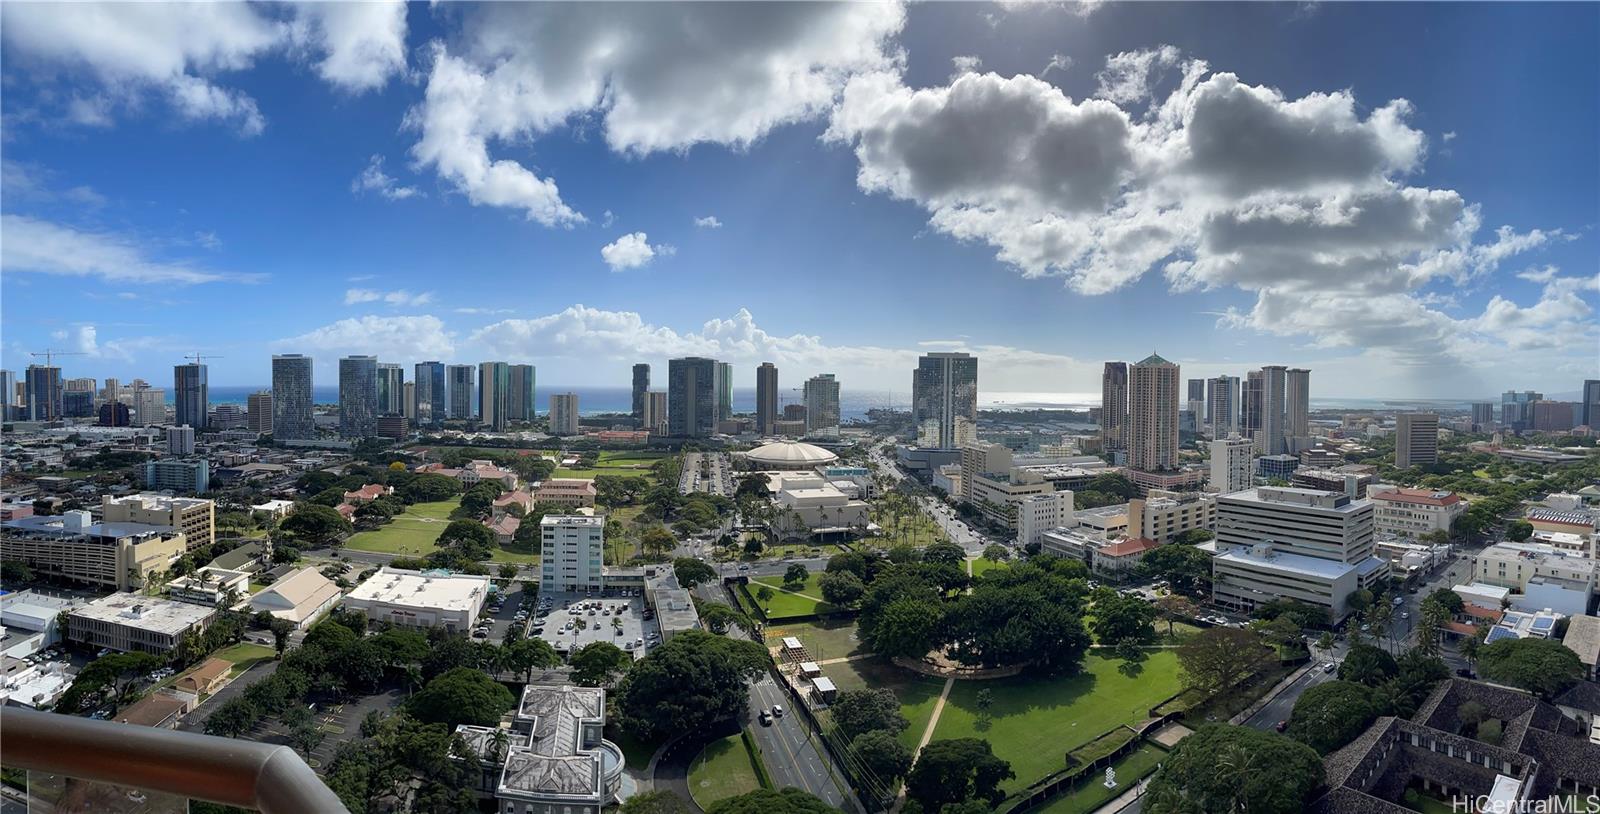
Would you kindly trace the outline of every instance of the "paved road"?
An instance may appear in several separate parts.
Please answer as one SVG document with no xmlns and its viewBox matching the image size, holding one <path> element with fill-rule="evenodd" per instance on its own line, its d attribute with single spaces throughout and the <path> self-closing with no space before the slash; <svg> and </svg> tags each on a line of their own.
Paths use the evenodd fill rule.
<svg viewBox="0 0 1600 814">
<path fill-rule="evenodd" d="M 767 673 L 751 685 L 750 702 L 750 727 L 763 753 L 764 762 L 776 785 L 800 788 L 822 799 L 833 807 L 846 808 L 852 804 L 830 776 L 827 756 L 810 740 L 807 729 L 798 715 L 793 713 L 791 699 Z M 775 718 L 770 726 L 763 726 L 755 719 L 763 709 L 769 710 L 776 704 L 781 704 L 787 712 L 781 717 Z"/>
<path fill-rule="evenodd" d="M 1264 731 L 1273 731 L 1279 722 L 1288 720 L 1295 704 L 1299 698 L 1306 690 L 1337 677 L 1337 671 L 1330 673 L 1324 672 L 1321 666 L 1326 660 L 1317 660 L 1316 666 L 1297 679 L 1258 711 L 1243 723 L 1247 726 Z"/>
<path fill-rule="evenodd" d="M 180 731 L 203 732 L 205 722 L 213 712 L 229 700 L 243 693 L 245 689 L 275 673 L 281 663 L 276 660 L 265 660 L 258 663 L 208 699 L 182 719 L 177 727 Z"/>
<path fill-rule="evenodd" d="M 1008 541 L 994 539 L 977 530 L 962 520 L 955 512 L 942 502 L 927 494 L 917 494 L 914 498 L 925 514 L 936 523 L 950 540 L 962 546 L 969 556 L 980 556 L 984 548 L 996 542 L 1004 544 Z M 879 466 L 879 471 L 898 483 L 907 477 L 900 469 L 897 463 L 874 449 L 871 453 L 871 459 Z"/>
</svg>

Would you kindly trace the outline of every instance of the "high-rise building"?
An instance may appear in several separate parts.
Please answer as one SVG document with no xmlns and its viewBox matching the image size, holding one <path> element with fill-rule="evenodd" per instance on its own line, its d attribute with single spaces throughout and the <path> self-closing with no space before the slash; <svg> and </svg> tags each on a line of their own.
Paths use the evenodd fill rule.
<svg viewBox="0 0 1600 814">
<path fill-rule="evenodd" d="M 121 395 L 121 388 L 118 378 L 107 378 L 101 391 L 101 403 L 118 401 Z"/>
<path fill-rule="evenodd" d="M 504 362 L 484 362 L 479 364 L 479 408 L 480 422 L 496 432 L 506 429 L 510 381 L 509 365 Z"/>
<path fill-rule="evenodd" d="M 4 408 L 11 406 L 15 403 L 16 388 L 16 380 L 14 372 L 10 370 L 0 370 L 0 420 L 9 420 L 10 416 L 4 414 Z"/>
<path fill-rule="evenodd" d="M 807 409 L 806 417 L 807 435 L 838 436 L 840 423 L 839 384 L 833 373 L 816 375 L 806 381 L 803 388 L 803 399 Z"/>
<path fill-rule="evenodd" d="M 666 435 L 668 431 L 668 394 L 663 391 L 652 391 L 645 394 L 644 410 L 641 422 L 641 428 L 655 435 Z"/>
<path fill-rule="evenodd" d="M 1210 436 L 1215 439 L 1223 439 L 1240 432 L 1240 380 L 1236 377 L 1222 375 L 1217 377 L 1207 380 L 1207 411 Z"/>
<path fill-rule="evenodd" d="M 133 425 L 144 427 L 166 424 L 167 417 L 165 391 L 161 389 L 135 385 L 129 394 L 133 415 Z"/>
<path fill-rule="evenodd" d="M 170 491 L 194 494 L 202 494 L 209 490 L 210 478 L 209 462 L 205 457 L 189 458 L 171 457 L 146 461 L 144 468 L 145 487 L 153 491 Z"/>
<path fill-rule="evenodd" d="M 1503 427 L 1515 431 L 1527 430 L 1531 424 L 1531 404 L 1543 399 L 1543 394 L 1533 391 L 1507 391 L 1502 395 L 1500 423 Z"/>
<path fill-rule="evenodd" d="M 208 421 L 209 427 L 215 430 L 237 429 L 247 426 L 248 418 L 245 408 L 235 404 L 220 404 L 212 408 Z"/>
<path fill-rule="evenodd" d="M 168 427 L 166 435 L 168 454 L 176 456 L 192 456 L 195 451 L 195 430 L 186 424 Z"/>
<path fill-rule="evenodd" d="M 200 363 L 189 363 L 174 366 L 174 419 L 176 423 L 198 428 L 206 427 L 209 409 L 209 395 L 207 366 Z"/>
<path fill-rule="evenodd" d="M 1586 379 L 1583 384 L 1580 401 L 1580 421 L 1583 426 L 1587 426 L 1593 429 L 1600 430 L 1600 380 L 1594 379 Z"/>
<path fill-rule="evenodd" d="M 1100 432 L 1103 448 L 1107 450 L 1126 449 L 1128 444 L 1128 365 L 1124 362 L 1105 362 L 1102 375 L 1102 394 L 1100 414 Z"/>
<path fill-rule="evenodd" d="M 673 437 L 707 437 L 713 434 L 719 416 L 718 361 L 701 357 L 686 357 L 669 360 L 668 403 L 668 434 Z"/>
<path fill-rule="evenodd" d="M 409 425 L 416 425 L 416 382 L 409 381 L 404 383 L 403 388 L 403 411 L 402 415 L 406 420 Z"/>
<path fill-rule="evenodd" d="M 273 434 L 274 406 L 273 395 L 271 391 L 261 391 L 247 395 L 247 429 L 260 434 Z"/>
<path fill-rule="evenodd" d="M 509 369 L 509 383 L 507 401 L 507 422 L 527 422 L 533 420 L 537 414 L 535 398 L 536 371 L 534 365 L 522 364 L 510 364 Z"/>
<path fill-rule="evenodd" d="M 1310 373 L 1309 369 L 1291 368 L 1286 371 L 1285 386 L 1285 439 L 1310 439 L 1309 419 L 1309 379 Z"/>
<path fill-rule="evenodd" d="M 1354 498 L 1344 493 L 1306 489 L 1261 487 L 1217 496 L 1216 555 L 1213 559 L 1213 600 L 1222 606 L 1244 611 L 1283 598 L 1326 608 L 1331 622 L 1338 623 L 1351 611 L 1345 600 L 1358 590 L 1370 588 L 1389 575 L 1387 563 L 1373 557 L 1375 513 L 1372 500 Z"/>
<path fill-rule="evenodd" d="M 98 412 L 98 422 L 99 426 L 118 427 L 124 427 L 131 426 L 131 411 L 127 405 L 119 401 L 111 401 L 101 405 Z"/>
<path fill-rule="evenodd" d="M 1129 368 L 1127 436 L 1129 453 L 1128 464 L 1131 468 L 1148 472 L 1174 471 L 1178 465 L 1179 429 L 1179 366 L 1157 355 L 1153 354 Z"/>
<path fill-rule="evenodd" d="M 778 419 L 778 370 L 772 362 L 764 362 L 757 368 L 756 385 L 756 430 L 758 434 L 769 435 L 773 433 L 773 423 Z"/>
<path fill-rule="evenodd" d="M 1529 429 L 1537 432 L 1556 433 L 1566 433 L 1577 425 L 1577 411 L 1573 408 L 1581 406 L 1575 403 L 1551 400 L 1540 400 L 1530 404 L 1530 414 Z"/>
<path fill-rule="evenodd" d="M 64 385 L 64 392 L 86 392 L 92 395 L 97 392 L 96 380 L 91 377 L 78 377 L 65 380 Z"/>
<path fill-rule="evenodd" d="M 1474 431 L 1481 432 L 1488 430 L 1494 423 L 1494 404 L 1490 402 L 1479 402 L 1471 404 L 1471 420 Z"/>
<path fill-rule="evenodd" d="M 474 417 L 473 404 L 473 376 L 474 368 L 470 365 L 449 365 L 446 370 L 448 390 L 448 418 L 458 420 L 466 420 Z"/>
<path fill-rule="evenodd" d="M 281 354 L 272 356 L 272 403 L 273 407 L 272 430 L 274 440 L 310 440 L 316 436 L 313 414 L 313 358 L 300 354 Z"/>
<path fill-rule="evenodd" d="M 399 364 L 380 362 L 377 366 L 377 394 L 379 415 L 401 415 L 404 411 L 404 379 L 403 366 Z"/>
<path fill-rule="evenodd" d="M 647 397 L 650 386 L 650 365 L 646 363 L 637 363 L 632 366 L 632 383 L 631 398 L 632 416 L 641 428 L 648 429 L 644 420 Z"/>
<path fill-rule="evenodd" d="M 1250 488 L 1254 482 L 1254 449 L 1252 441 L 1235 436 L 1210 442 L 1210 475 L 1208 483 L 1210 488 L 1220 493 L 1228 493 Z"/>
<path fill-rule="evenodd" d="M 588 515 L 567 515 L 547 514 L 540 520 L 541 552 L 541 569 L 540 590 L 544 592 L 577 591 L 601 591 L 604 587 L 603 567 L 605 518 Z"/>
<path fill-rule="evenodd" d="M 912 392 L 913 421 L 920 434 L 941 449 L 954 449 L 958 447 L 957 419 L 965 419 L 975 424 L 977 417 L 978 385 L 978 358 L 962 352 L 941 352 L 921 355 L 913 375 Z"/>
<path fill-rule="evenodd" d="M 416 364 L 414 370 L 415 389 L 414 396 L 413 419 L 418 426 L 437 426 L 449 416 L 447 395 L 446 368 L 440 361 L 427 361 Z"/>
<path fill-rule="evenodd" d="M 1244 436 L 1253 440 L 1262 434 L 1262 427 L 1265 397 L 1264 387 L 1265 381 L 1262 371 L 1256 370 L 1248 372 L 1242 388 L 1242 401 L 1241 418 L 1244 429 Z M 1256 450 L 1260 451 L 1260 445 L 1258 441 Z"/>
<path fill-rule="evenodd" d="M 580 433 L 578 397 L 574 392 L 561 394 L 551 394 L 550 401 L 549 430 L 550 434 L 559 436 L 576 435 Z"/>
<path fill-rule="evenodd" d="M 732 390 L 733 376 L 731 363 L 717 362 L 716 369 L 717 421 L 732 419 Z"/>
<path fill-rule="evenodd" d="M 346 438 L 366 438 L 375 436 L 378 412 L 378 362 L 376 356 L 341 357 L 339 365 L 339 392 L 340 412 L 339 435 Z"/>
<path fill-rule="evenodd" d="M 1209 415 L 1207 411 L 1207 404 L 1205 398 L 1205 379 L 1187 379 L 1187 397 L 1186 408 L 1193 413 L 1197 428 L 1209 423 Z"/>
<path fill-rule="evenodd" d="M 29 364 L 25 372 L 26 400 L 26 416 L 28 421 L 55 421 L 62 419 L 63 409 L 63 393 L 60 367 Z"/>
<path fill-rule="evenodd" d="M 1395 457 L 1395 468 L 1405 469 L 1412 466 L 1433 464 L 1437 461 L 1439 417 L 1432 413 L 1403 413 L 1396 416 L 1397 423 Z"/>
<path fill-rule="evenodd" d="M 1268 365 L 1261 368 L 1260 427 L 1254 438 L 1258 454 L 1265 456 L 1284 454 L 1287 448 L 1285 441 L 1285 410 L 1286 368 L 1279 365 Z"/>
<path fill-rule="evenodd" d="M 63 391 L 63 403 L 62 416 L 66 418 L 76 418 L 89 417 L 94 415 L 95 392 L 91 389 L 79 389 Z"/>
</svg>

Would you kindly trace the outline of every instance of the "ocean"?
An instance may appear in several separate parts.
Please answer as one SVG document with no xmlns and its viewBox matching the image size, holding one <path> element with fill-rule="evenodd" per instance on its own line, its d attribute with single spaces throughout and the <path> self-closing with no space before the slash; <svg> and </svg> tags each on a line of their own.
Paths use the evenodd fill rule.
<svg viewBox="0 0 1600 814">
<path fill-rule="evenodd" d="M 1099 392 L 980 392 L 980 409 L 1002 409 L 1019 410 L 1042 409 L 1083 411 L 1100 406 Z M 540 384 L 535 395 L 541 407 L 547 408 L 549 394 L 573 392 L 578 395 L 581 415 L 631 412 L 631 388 L 624 386 L 565 386 Z M 1395 409 L 1467 410 L 1471 402 L 1457 399 L 1413 400 L 1394 399 L 1312 398 L 1312 409 L 1384 410 Z M 909 391 L 855 390 L 841 387 L 840 410 L 842 419 L 864 418 L 868 410 L 884 408 L 908 410 L 910 401 Z M 249 394 L 271 388 L 260 386 L 212 386 L 209 392 L 210 404 L 245 404 Z M 750 413 L 755 409 L 755 388 L 734 388 L 734 412 Z M 318 385 L 313 387 L 313 400 L 319 404 L 333 404 L 338 402 L 337 385 Z M 799 388 L 780 390 L 780 404 L 801 403 Z M 170 404 L 173 391 L 167 389 Z"/>
</svg>

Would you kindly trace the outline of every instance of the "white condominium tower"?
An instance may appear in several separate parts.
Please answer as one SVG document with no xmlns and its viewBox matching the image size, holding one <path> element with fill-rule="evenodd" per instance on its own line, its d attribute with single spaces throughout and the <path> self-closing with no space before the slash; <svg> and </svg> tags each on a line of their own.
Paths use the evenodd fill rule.
<svg viewBox="0 0 1600 814">
<path fill-rule="evenodd" d="M 578 397 L 574 392 L 561 394 L 552 394 L 550 398 L 549 432 L 553 435 L 577 435 L 580 431 Z"/>
<path fill-rule="evenodd" d="M 1252 441 L 1234 435 L 1228 438 L 1215 440 L 1210 443 L 1210 454 L 1211 458 L 1209 484 L 1210 488 L 1220 493 L 1236 492 L 1249 488 L 1254 484 L 1254 458 Z"/>
<path fill-rule="evenodd" d="M 598 591 L 603 590 L 604 518 L 586 515 L 545 515 L 540 522 L 541 540 L 541 591 Z"/>
<path fill-rule="evenodd" d="M 1153 354 L 1129 368 L 1128 423 L 1128 465 L 1134 469 L 1147 472 L 1173 471 L 1178 465 L 1179 431 L 1180 366 Z"/>
</svg>

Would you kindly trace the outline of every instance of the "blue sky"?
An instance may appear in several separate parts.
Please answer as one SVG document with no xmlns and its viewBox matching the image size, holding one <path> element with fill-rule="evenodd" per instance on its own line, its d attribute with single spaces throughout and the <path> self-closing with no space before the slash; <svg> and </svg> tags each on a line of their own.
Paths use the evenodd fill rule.
<svg viewBox="0 0 1600 814">
<path fill-rule="evenodd" d="M 15 371 L 45 346 L 85 352 L 62 360 L 66 375 L 143 377 L 164 387 L 183 353 L 210 352 L 216 384 L 266 384 L 271 352 L 313 353 L 328 384 L 341 354 L 374 352 L 386 361 L 531 361 L 549 384 L 626 384 L 629 364 L 700 352 L 748 368 L 770 358 L 791 382 L 831 370 L 850 388 L 906 390 L 917 352 L 963 348 L 980 354 L 985 391 L 1095 391 L 1100 362 L 1161 352 L 1196 377 L 1275 363 L 1310 366 L 1316 396 L 1477 397 L 1516 387 L 1567 393 L 1600 373 L 1595 222 L 1600 218 L 1600 5 L 1293 4 L 559 5 L 4 5 L 4 179 L 0 186 L 0 356 Z"/>
</svg>

